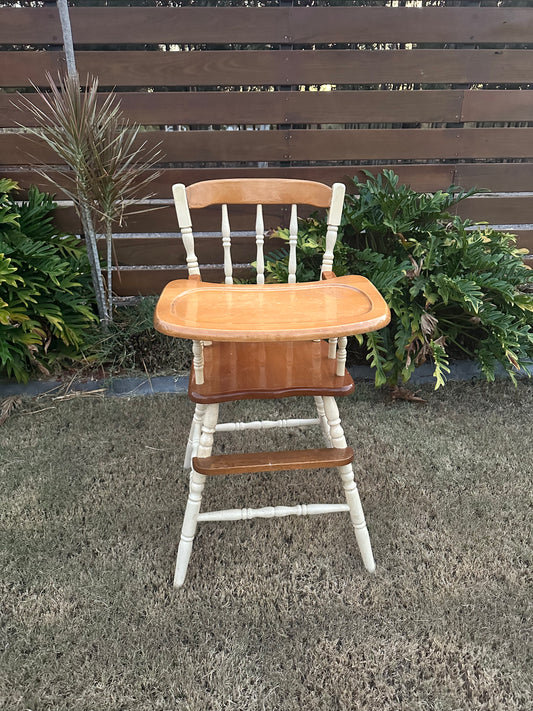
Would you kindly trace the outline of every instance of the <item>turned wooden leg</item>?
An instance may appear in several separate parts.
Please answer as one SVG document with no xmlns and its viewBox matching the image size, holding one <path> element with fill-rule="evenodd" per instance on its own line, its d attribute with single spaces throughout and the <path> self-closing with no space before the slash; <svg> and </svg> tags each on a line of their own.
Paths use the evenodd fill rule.
<svg viewBox="0 0 533 711">
<path fill-rule="evenodd" d="M 174 581 L 174 587 L 181 587 L 184 582 L 191 553 L 197 525 L 203 491 L 206 477 L 192 469 L 190 476 L 190 488 L 182 528 L 181 537 L 178 549 Z M 202 426 L 198 450 L 198 457 L 207 457 L 211 455 L 213 443 L 213 438 L 218 417 L 218 404 L 207 405 Z"/>
<path fill-rule="evenodd" d="M 184 463 L 184 469 L 190 469 L 192 460 L 196 453 L 199 443 L 201 429 L 207 405 L 201 404 L 196 404 L 195 410 L 188 439 Z"/>
<path fill-rule="evenodd" d="M 360 499 L 354 476 L 352 464 L 337 467 L 342 481 L 347 503 L 350 510 L 350 515 L 360 552 L 366 569 L 370 572 L 375 571 L 375 564 L 368 532 Z M 342 448 L 347 446 L 339 415 L 337 404 L 333 397 L 328 396 L 323 398 L 326 416 L 329 424 L 333 447 Z"/>
<path fill-rule="evenodd" d="M 328 421 L 325 412 L 323 398 L 320 396 L 315 396 L 314 398 L 320 422 L 321 427 L 326 443 L 327 447 L 333 447 L 330 432 Z"/>
</svg>

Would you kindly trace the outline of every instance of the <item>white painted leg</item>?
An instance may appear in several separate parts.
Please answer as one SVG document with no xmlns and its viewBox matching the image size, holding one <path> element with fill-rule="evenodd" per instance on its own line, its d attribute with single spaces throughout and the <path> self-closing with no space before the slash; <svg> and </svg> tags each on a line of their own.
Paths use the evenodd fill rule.
<svg viewBox="0 0 533 711">
<path fill-rule="evenodd" d="M 360 499 L 354 476 L 352 464 L 337 467 L 342 480 L 347 503 L 349 507 L 351 520 L 365 568 L 370 572 L 375 571 L 375 564 L 368 532 Z M 337 448 L 343 448 L 347 446 L 339 415 L 337 404 L 333 397 L 328 396 L 323 398 L 326 415 L 330 429 L 333 446 Z"/>
<path fill-rule="evenodd" d="M 196 456 L 196 452 L 199 444 L 201 429 L 207 405 L 201 404 L 196 404 L 195 410 L 188 439 L 184 463 L 184 469 L 190 469 L 192 460 L 192 457 Z"/>
<path fill-rule="evenodd" d="M 181 587 L 184 582 L 191 553 L 197 525 L 201 504 L 202 495 L 206 477 L 191 469 L 189 494 L 183 521 L 180 543 L 178 549 L 174 581 L 174 587 Z M 218 417 L 219 404 L 210 404 L 206 408 L 198 450 L 198 456 L 207 457 L 211 455 L 213 443 L 213 437 Z"/>
<path fill-rule="evenodd" d="M 333 444 L 331 438 L 328 421 L 325 412 L 323 398 L 320 396 L 315 396 L 314 398 L 320 422 L 321 427 L 326 443 L 327 447 L 333 447 Z"/>
</svg>

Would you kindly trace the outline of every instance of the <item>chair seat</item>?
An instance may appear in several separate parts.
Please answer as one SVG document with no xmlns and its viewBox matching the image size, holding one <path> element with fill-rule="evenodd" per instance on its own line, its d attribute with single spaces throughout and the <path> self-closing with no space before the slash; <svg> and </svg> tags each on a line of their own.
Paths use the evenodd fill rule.
<svg viewBox="0 0 533 711">
<path fill-rule="evenodd" d="M 215 342 L 204 348 L 204 384 L 198 386 L 192 367 L 189 388 L 189 397 L 194 403 L 209 404 L 244 399 L 272 399 L 294 396 L 341 396 L 350 394 L 354 389 L 354 382 L 346 369 L 343 376 L 336 376 L 336 360 L 328 358 L 328 345 L 326 341 L 314 342 L 301 341 L 286 343 L 275 342 L 257 343 L 239 343 Z"/>
</svg>

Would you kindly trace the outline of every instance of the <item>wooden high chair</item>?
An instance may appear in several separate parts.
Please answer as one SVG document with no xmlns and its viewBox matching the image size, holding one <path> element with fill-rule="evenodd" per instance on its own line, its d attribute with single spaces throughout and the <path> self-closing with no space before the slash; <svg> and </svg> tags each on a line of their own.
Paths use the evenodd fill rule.
<svg viewBox="0 0 533 711">
<path fill-rule="evenodd" d="M 353 450 L 346 445 L 335 397 L 351 394 L 355 386 L 345 367 L 347 336 L 377 330 L 386 325 L 390 318 L 389 308 L 373 285 L 362 276 L 335 277 L 332 271 L 333 251 L 341 218 L 345 187 L 337 182 L 332 188 L 317 182 L 285 179 L 233 179 L 204 181 L 186 187 L 180 183 L 173 186 L 176 211 L 187 256 L 189 279 L 170 282 L 165 288 L 156 307 L 154 322 L 156 329 L 171 336 L 192 339 L 194 360 L 190 376 L 189 397 L 196 405 L 185 457 L 185 467 L 190 468 L 190 487 L 177 557 L 174 585 L 179 588 L 184 582 L 198 521 L 230 521 L 260 517 L 349 512 L 365 567 L 372 572 L 375 567 L 370 541 L 352 467 Z M 217 475 L 337 467 L 342 481 L 346 504 L 316 504 L 200 512 L 202 493 L 207 477 Z M 214 432 L 303 425 L 320 425 L 325 439 L 325 448 L 212 456 Z M 328 227 L 320 281 L 296 284 L 297 204 L 328 208 Z M 316 418 L 240 423 L 218 423 L 219 403 L 237 400 L 282 398 L 298 396 L 313 396 L 317 412 Z M 225 284 L 203 283 L 196 255 L 190 210 L 221 204 Z M 257 284 L 232 284 L 231 238 L 228 205 L 256 205 Z M 265 284 L 263 250 L 265 231 L 262 205 L 291 205 L 289 249 L 289 275 L 287 284 Z"/>
</svg>

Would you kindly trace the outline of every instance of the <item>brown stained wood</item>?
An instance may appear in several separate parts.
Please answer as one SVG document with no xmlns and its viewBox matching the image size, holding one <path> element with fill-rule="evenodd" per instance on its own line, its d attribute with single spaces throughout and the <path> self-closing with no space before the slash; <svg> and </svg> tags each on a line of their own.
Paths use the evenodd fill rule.
<svg viewBox="0 0 533 711">
<path fill-rule="evenodd" d="M 227 455 L 220 455 L 201 458 L 195 457 L 192 461 L 192 466 L 198 473 L 206 475 L 216 475 L 237 474 L 294 470 L 310 470 L 343 466 L 352 462 L 354 457 L 354 450 L 350 447 L 339 449 L 331 448 L 269 452 L 263 452 Z"/>
<path fill-rule="evenodd" d="M 464 92 L 456 90 L 401 91 L 325 91 L 309 92 L 254 91 L 154 92 L 119 92 L 115 94 L 126 117 L 135 122 L 146 125 L 169 124 L 198 125 L 288 123 L 310 123 L 432 122 L 459 121 Z M 0 94 L 0 127 L 11 127 L 20 124 L 27 126 L 37 125 L 37 121 L 28 110 L 12 105 L 18 98 L 12 94 Z M 523 100 L 517 105 L 513 100 L 517 94 L 527 94 L 527 92 L 506 91 L 494 92 L 502 97 L 495 101 L 500 108 L 499 120 L 525 120 L 531 116 L 528 102 Z M 35 101 L 40 107 L 45 105 L 35 96 Z M 101 101 L 109 95 L 103 91 Z"/>
<path fill-rule="evenodd" d="M 533 121 L 533 90 L 472 90 L 464 92 L 464 96 L 460 120 L 465 122 L 480 121 L 486 122 L 493 121 Z"/>
<path fill-rule="evenodd" d="M 177 267 L 161 269 L 140 268 L 122 269 L 113 276 L 113 289 L 117 296 L 160 295 L 166 285 L 171 281 L 177 279 L 183 279 L 187 277 L 186 267 Z M 202 267 L 202 279 L 206 282 L 212 282 L 218 284 L 224 281 L 224 271 L 221 265 Z M 247 267 L 234 267 L 233 273 L 235 278 L 244 279 L 253 279 L 255 275 L 254 269 Z"/>
<path fill-rule="evenodd" d="M 127 266 L 144 265 L 167 265 L 186 266 L 185 253 L 181 240 L 177 235 L 170 235 L 166 237 L 126 237 L 114 236 L 114 247 L 118 260 L 118 264 Z M 201 263 L 218 264 L 223 264 L 223 253 L 220 237 L 211 237 L 195 236 L 196 253 Z M 256 259 L 256 247 L 253 238 L 247 237 L 232 237 L 232 255 L 234 263 L 250 263 Z M 518 247 L 526 247 L 533 252 L 533 231 L 510 229 L 518 236 Z M 269 239 L 266 243 L 266 252 L 281 248 L 286 246 L 286 242 L 278 239 Z M 105 240 L 101 239 L 98 243 L 99 252 L 104 258 L 105 254 Z M 499 219 L 503 215 L 497 214 L 493 224 L 506 224 Z"/>
<path fill-rule="evenodd" d="M 169 283 L 161 295 L 154 316 L 154 324 L 157 330 L 170 336 L 200 340 L 243 342 L 272 341 L 301 341 L 370 332 L 382 328 L 390 321 L 390 312 L 382 297 L 372 284 L 362 276 L 349 275 L 332 280 L 296 284 L 234 285 L 198 283 L 180 280 Z"/>
<path fill-rule="evenodd" d="M 2 69 L 1 87 L 5 88 L 14 87 L 30 87 L 32 83 L 40 87 L 50 86 L 46 77 L 47 72 L 56 77 L 60 71 L 66 72 L 66 63 L 63 51 L 31 51 L 0 51 L 0 65 Z"/>
<path fill-rule="evenodd" d="M 193 365 L 189 382 L 189 397 L 193 402 L 205 404 L 243 399 L 274 399 L 280 397 L 322 395 L 338 397 L 352 393 L 355 386 L 347 370 L 341 377 L 336 375 L 336 360 L 328 358 L 328 343 L 318 342 L 264 343 L 214 343 L 204 350 L 204 385 L 197 384 Z"/>
<path fill-rule="evenodd" d="M 59 15 L 55 4 L 44 8 L 12 8 L 6 7 L 0 8 L 0 44 L 52 44 L 63 45 L 62 33 Z"/>
<path fill-rule="evenodd" d="M 263 205 L 278 204 L 302 204 L 325 208 L 329 207 L 331 200 L 332 188 L 322 183 L 287 179 L 267 178 L 256 178 L 244 182 L 240 179 L 229 179 L 204 181 L 190 185 L 186 189 L 188 205 L 192 209 L 206 207 L 210 205 L 233 204 Z"/>
<path fill-rule="evenodd" d="M 503 82 L 529 83 L 533 70 L 533 52 L 526 50 L 357 50 L 327 50 L 314 51 L 271 51 L 267 50 L 180 52 L 113 52 L 113 62 L 109 61 L 109 52 L 77 52 L 78 67 L 81 77 L 88 73 L 99 75 L 101 86 L 182 86 L 314 84 L 328 83 L 347 84 L 365 84 L 407 82 L 430 84 L 438 83 Z"/>
<path fill-rule="evenodd" d="M 128 86 L 156 87 L 161 86 L 243 86 L 313 84 L 349 84 L 412 83 L 422 84 L 490 82 L 528 83 L 533 72 L 533 51 L 520 49 L 436 50 L 340 50 L 329 49 L 313 51 L 293 50 L 273 51 L 269 50 L 172 52 L 114 51 L 111 63 L 109 51 L 78 51 L 76 55 L 78 70 L 82 79 L 88 75 L 98 75 L 101 87 Z M 60 67 L 65 67 L 61 52 L 5 52 L 0 52 L 0 63 L 3 67 L 3 87 L 30 87 L 30 79 L 39 86 L 47 86 L 46 70 L 55 75 Z"/>
<path fill-rule="evenodd" d="M 533 230 L 519 230 L 509 229 L 510 232 L 516 235 L 517 239 L 517 247 L 523 249 L 527 249 L 530 254 L 525 256 L 526 264 L 533 255 Z"/>
<path fill-rule="evenodd" d="M 512 43 L 529 42 L 533 34 L 533 20 L 527 8 L 392 8 L 388 7 L 238 8 L 98 8 L 71 7 L 70 12 L 74 41 L 79 44 L 126 43 L 251 43 L 273 42 L 284 43 L 347 42 L 411 42 Z M 0 8 L 0 43 L 59 43 L 57 13 L 53 7 L 26 9 Z"/>
<path fill-rule="evenodd" d="M 483 163 L 474 164 L 464 163 L 456 164 L 455 169 L 454 183 L 466 188 L 478 187 L 488 189 L 493 192 L 531 191 L 533 183 L 533 162 L 523 163 L 495 163 L 491 164 Z"/>
<path fill-rule="evenodd" d="M 533 91 L 503 90 L 448 90 L 398 91 L 376 90 L 346 91 L 329 91 L 277 92 L 263 91 L 145 92 L 119 92 L 115 94 L 126 117 L 135 122 L 146 125 L 169 124 L 198 125 L 224 124 L 363 123 L 390 122 L 528 121 L 533 115 Z M 27 109 L 17 107 L 18 100 L 15 94 L 0 94 L 0 127 L 32 126 L 37 124 L 36 119 Z M 102 101 L 109 95 L 103 91 Z M 35 97 L 36 104 L 41 105 L 40 99 Z"/>
<path fill-rule="evenodd" d="M 186 257 L 182 241 L 177 234 L 164 237 L 128 237 L 114 236 L 114 248 L 119 265 L 175 265 L 186 266 Z M 220 236 L 216 237 L 195 235 L 195 250 L 200 262 L 204 264 L 223 264 L 222 242 Z M 231 250 L 233 262 L 248 264 L 256 259 L 256 251 L 255 236 L 234 236 L 232 238 Z M 266 252 L 286 246 L 286 242 L 279 239 L 266 239 L 265 248 Z M 100 254 L 104 257 L 106 248 L 105 239 L 97 241 Z"/>
<path fill-rule="evenodd" d="M 364 129 L 252 131 L 226 131 L 144 132 L 141 139 L 149 147 L 159 146 L 167 161 L 216 162 L 243 161 L 374 160 L 400 159 L 404 160 L 476 158 L 533 158 L 533 128 L 469 128 L 465 129 Z M 27 165 L 36 162 L 53 163 L 56 159 L 53 152 L 42 142 L 28 139 L 23 135 L 0 134 L 0 165 Z"/>
<path fill-rule="evenodd" d="M 464 218 L 468 218 L 475 221 L 480 221 L 487 222 L 491 224 L 508 224 L 529 223 L 533 222 L 533 198 L 531 194 L 523 196 L 489 197 L 472 197 L 460 203 L 457 207 L 457 214 Z"/>
<path fill-rule="evenodd" d="M 310 167 L 269 167 L 265 168 L 249 167 L 226 168 L 202 167 L 178 169 L 174 168 L 163 169 L 162 173 L 150 185 L 155 198 L 170 200 L 172 185 L 180 182 L 186 185 L 206 179 L 269 177 L 295 178 L 313 180 L 321 180 L 329 184 L 336 182 L 344 182 L 349 186 L 349 179 L 354 176 L 364 179 L 361 168 L 357 166 L 325 166 Z M 372 172 L 377 173 L 384 169 L 392 169 L 399 175 L 401 180 L 422 191 L 437 190 L 454 182 L 454 172 L 459 166 L 427 163 L 418 165 L 394 165 L 364 166 Z M 480 164 L 476 166 L 466 166 L 477 169 L 492 168 L 497 169 L 488 173 L 491 182 L 485 184 L 490 185 L 495 182 L 495 190 L 511 189 L 528 190 L 533 182 L 533 164 Z M 30 185 L 35 184 L 44 190 L 50 189 L 50 185 L 34 172 L 23 167 L 15 168 L 10 167 L 3 170 L 3 174 L 19 182 L 24 197 Z M 160 214 L 158 210 L 145 218 L 153 224 L 147 231 L 165 231 L 158 227 Z M 65 199 L 60 189 L 54 188 L 56 199 Z M 62 179 L 57 172 L 51 171 L 55 179 Z M 175 226 L 166 231 L 176 232 Z M 518 187 L 509 188 L 507 183 Z M 509 170 L 510 165 L 517 170 Z"/>
</svg>

